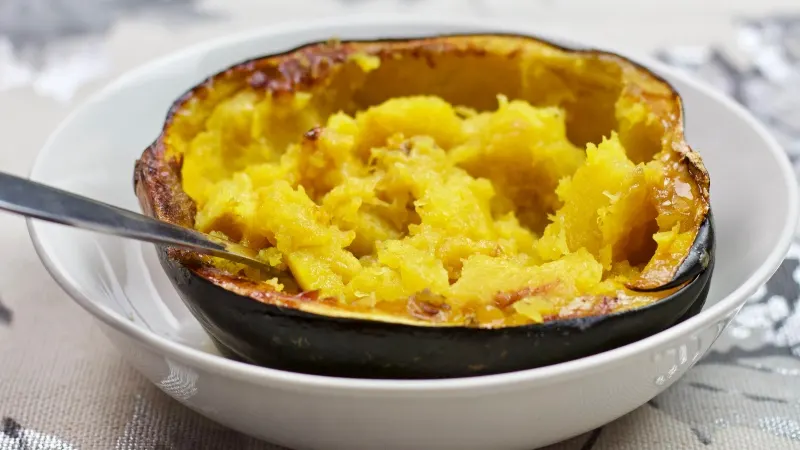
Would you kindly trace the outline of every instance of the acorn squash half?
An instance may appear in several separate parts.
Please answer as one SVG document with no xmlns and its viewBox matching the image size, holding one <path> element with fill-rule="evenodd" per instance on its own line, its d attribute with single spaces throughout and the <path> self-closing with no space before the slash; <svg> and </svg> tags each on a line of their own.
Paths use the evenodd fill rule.
<svg viewBox="0 0 800 450">
<path fill-rule="evenodd" d="M 682 102 L 675 89 L 647 69 L 609 52 L 567 49 L 532 37 L 505 35 L 452 35 L 417 39 L 318 43 L 240 63 L 211 77 L 179 98 L 170 109 L 161 134 L 135 164 L 134 186 L 144 212 L 158 219 L 223 235 L 253 248 L 275 268 L 270 274 L 176 248 L 157 246 L 160 261 L 182 298 L 225 356 L 264 366 L 305 373 L 368 378 L 434 378 L 482 375 L 533 368 L 591 355 L 650 336 L 700 311 L 706 299 L 714 264 L 714 227 L 710 209 L 708 172 L 684 139 Z"/>
</svg>

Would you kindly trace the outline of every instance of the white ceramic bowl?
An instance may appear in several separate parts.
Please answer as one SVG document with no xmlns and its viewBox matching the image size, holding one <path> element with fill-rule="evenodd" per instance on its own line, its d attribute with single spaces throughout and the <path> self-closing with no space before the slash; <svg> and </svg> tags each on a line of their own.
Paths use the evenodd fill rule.
<svg viewBox="0 0 800 450">
<path fill-rule="evenodd" d="M 171 396 L 204 415 L 236 430 L 296 449 L 531 449 L 591 430 L 637 408 L 669 386 L 702 356 L 746 300 L 778 267 L 789 246 L 798 216 L 798 193 L 789 163 L 779 146 L 752 117 L 736 104 L 706 87 L 655 62 L 638 59 L 673 83 L 685 100 L 688 140 L 703 156 L 712 178 L 712 203 L 717 225 L 717 264 L 707 305 L 699 315 L 647 339 L 598 355 L 548 367 L 514 373 L 462 379 L 405 381 L 344 379 L 297 374 L 247 365 L 219 357 L 162 272 L 152 246 L 38 222 L 28 223 L 39 254 L 56 280 L 77 302 L 98 319 L 103 330 L 131 364 Z M 407 37 L 459 32 L 501 31 L 527 34 L 531 31 L 504 25 L 405 18 L 365 17 L 276 26 L 206 43 L 159 60 L 126 75 L 91 98 L 61 125 L 39 154 L 31 178 L 138 211 L 131 180 L 134 161 L 158 133 L 169 104 L 185 90 L 211 74 L 241 60 L 325 39 Z"/>
</svg>

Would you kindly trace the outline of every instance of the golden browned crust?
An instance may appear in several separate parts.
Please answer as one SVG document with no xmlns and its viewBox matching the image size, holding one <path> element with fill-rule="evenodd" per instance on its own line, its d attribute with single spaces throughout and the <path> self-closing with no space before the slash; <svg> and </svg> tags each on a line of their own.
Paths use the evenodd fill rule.
<svg viewBox="0 0 800 450">
<path fill-rule="evenodd" d="M 530 37 L 499 35 L 460 35 L 407 40 L 328 42 L 307 45 L 288 52 L 243 62 L 209 78 L 180 97 L 171 107 L 160 135 L 154 144 L 147 148 L 135 165 L 134 188 L 144 214 L 183 226 L 193 226 L 196 210 L 194 203 L 182 189 L 180 172 L 182 163 L 180 152 L 171 152 L 166 137 L 175 123 L 175 116 L 195 102 L 202 101 L 214 95 L 223 86 L 236 86 L 262 89 L 274 96 L 283 96 L 310 89 L 322 83 L 355 54 L 375 56 L 384 61 L 398 56 L 423 60 L 430 66 L 436 66 L 436 57 L 443 54 L 478 56 L 501 54 L 510 58 L 517 56 L 524 45 L 532 43 L 580 58 L 614 64 L 619 67 L 622 78 L 622 96 L 647 104 L 658 117 L 667 133 L 664 138 L 681 157 L 698 187 L 702 198 L 703 217 L 707 216 L 709 209 L 709 177 L 700 157 L 685 141 L 682 104 L 679 95 L 668 83 L 645 68 L 621 56 L 596 50 L 572 50 Z M 320 302 L 313 293 L 297 295 L 279 294 L 269 285 L 226 274 L 209 266 L 202 257 L 194 253 L 175 249 L 169 254 L 199 276 L 222 288 L 267 303 L 301 309 L 312 299 Z M 441 316 L 441 310 L 421 302 L 415 302 L 413 317 Z M 604 311 L 616 300 L 605 298 L 588 309 L 583 316 Z M 313 140 L 320 131 L 311 129 L 305 137 Z"/>
</svg>

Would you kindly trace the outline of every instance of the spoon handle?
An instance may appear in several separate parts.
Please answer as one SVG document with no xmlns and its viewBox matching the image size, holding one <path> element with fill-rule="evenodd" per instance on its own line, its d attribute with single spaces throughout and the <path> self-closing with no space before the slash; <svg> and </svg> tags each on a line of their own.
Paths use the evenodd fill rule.
<svg viewBox="0 0 800 450">
<path fill-rule="evenodd" d="M 103 233 L 150 242 L 204 250 L 209 254 L 227 255 L 225 244 L 210 240 L 205 234 L 94 200 L 23 178 L 0 172 L 0 209 L 33 218 Z"/>
</svg>

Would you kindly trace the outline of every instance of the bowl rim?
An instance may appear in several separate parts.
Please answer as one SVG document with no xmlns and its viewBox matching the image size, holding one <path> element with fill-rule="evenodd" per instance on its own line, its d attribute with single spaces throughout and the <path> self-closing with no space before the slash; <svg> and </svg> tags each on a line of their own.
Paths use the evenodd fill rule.
<svg viewBox="0 0 800 450">
<path fill-rule="evenodd" d="M 611 48 L 607 48 L 659 73 L 677 78 L 725 106 L 755 130 L 779 165 L 788 198 L 787 219 L 782 228 L 777 244 L 758 268 L 732 292 L 715 304 L 683 322 L 639 341 L 590 356 L 548 366 L 514 372 L 463 378 L 408 380 L 347 378 L 305 374 L 257 366 L 224 358 L 168 339 L 137 325 L 88 297 L 77 282 L 51 258 L 44 240 L 40 222 L 25 219 L 35 250 L 49 273 L 67 294 L 105 325 L 159 352 L 213 373 L 256 384 L 333 391 L 363 391 L 383 394 L 417 392 L 449 392 L 480 389 L 490 389 L 522 383 L 532 383 L 570 378 L 587 371 L 613 366 L 648 349 L 661 347 L 683 335 L 694 332 L 741 308 L 747 298 L 777 270 L 786 255 L 794 237 L 800 209 L 797 183 L 787 155 L 762 124 L 741 105 L 704 83 L 650 58 L 629 55 Z M 265 28 L 253 28 L 213 38 L 161 56 L 123 74 L 93 93 L 69 114 L 51 133 L 34 160 L 29 176 L 36 180 L 55 141 L 77 116 L 108 95 L 124 87 L 137 78 L 189 56 L 201 54 L 211 48 L 220 49 L 256 39 L 313 29 L 374 29 L 376 34 L 386 28 L 420 26 L 424 31 L 420 35 L 437 34 L 429 30 L 463 28 L 475 33 L 503 32 L 534 36 L 570 47 L 594 48 L 556 33 L 540 32 L 528 25 L 470 18 L 435 18 L 412 15 L 367 14 L 335 16 L 320 19 L 284 22 Z"/>
</svg>

